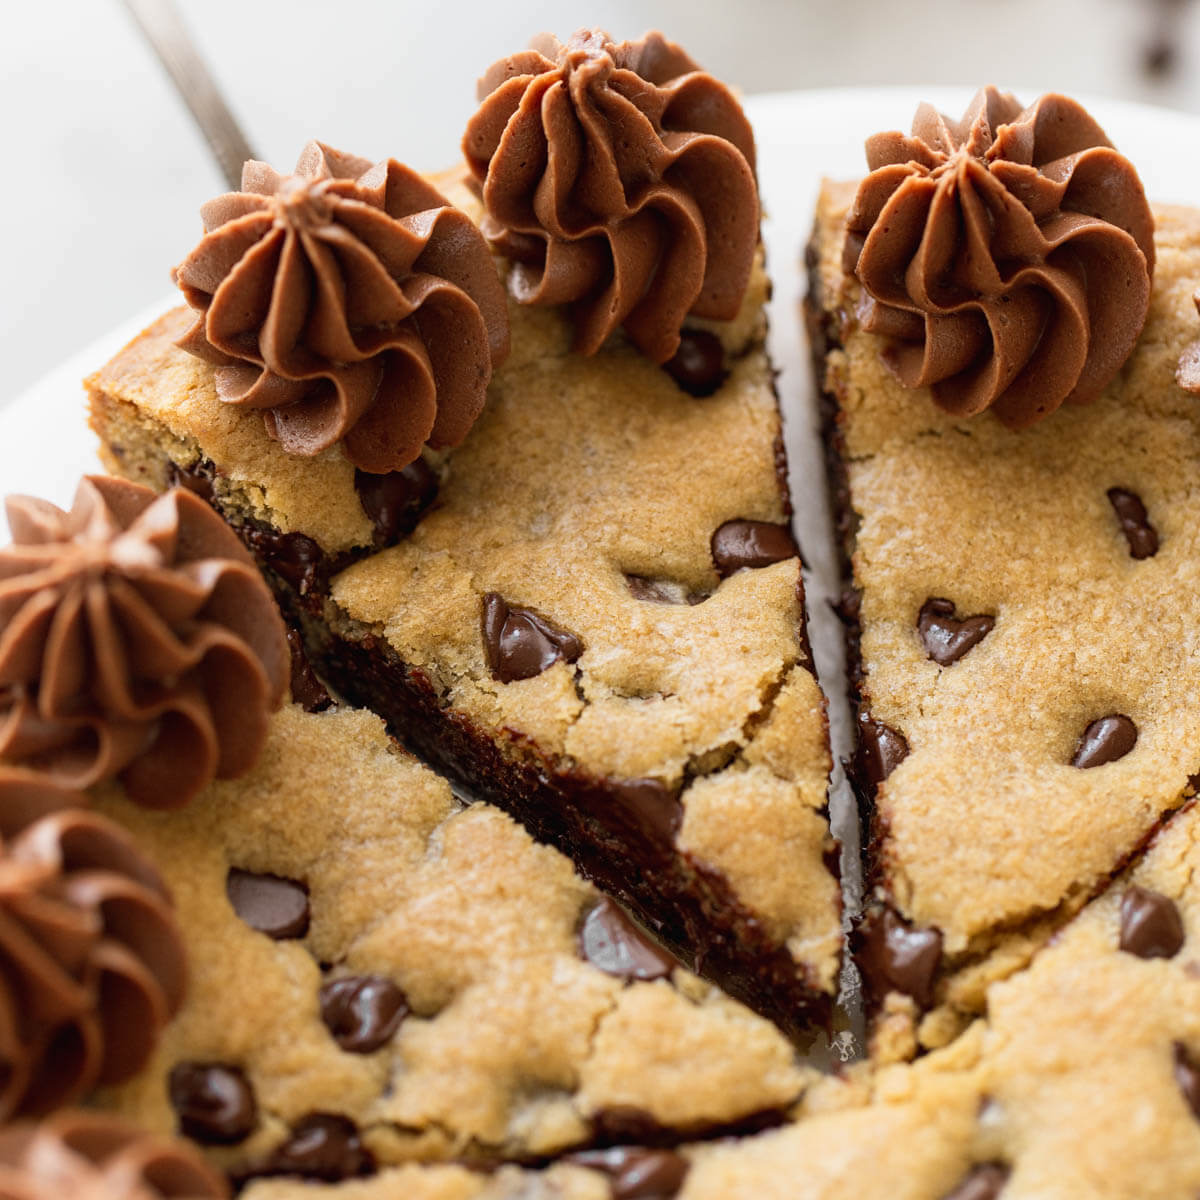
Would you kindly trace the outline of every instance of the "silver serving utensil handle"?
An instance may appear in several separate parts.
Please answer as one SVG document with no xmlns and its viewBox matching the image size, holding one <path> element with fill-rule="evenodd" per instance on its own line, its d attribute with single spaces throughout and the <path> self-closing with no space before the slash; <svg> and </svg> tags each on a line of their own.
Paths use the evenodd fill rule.
<svg viewBox="0 0 1200 1200">
<path fill-rule="evenodd" d="M 186 29 L 174 0 L 122 0 L 160 60 L 203 134 L 231 191 L 240 189 L 243 162 L 256 157 Z"/>
</svg>

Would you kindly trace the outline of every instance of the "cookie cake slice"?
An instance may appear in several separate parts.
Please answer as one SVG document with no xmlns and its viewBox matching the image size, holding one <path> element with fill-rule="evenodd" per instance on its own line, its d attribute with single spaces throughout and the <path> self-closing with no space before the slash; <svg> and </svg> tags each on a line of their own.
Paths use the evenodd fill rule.
<svg viewBox="0 0 1200 1200">
<path fill-rule="evenodd" d="M 846 619 L 857 667 L 858 775 L 867 823 L 868 914 L 856 938 L 867 985 L 881 1005 L 891 1054 L 942 1043 L 982 1006 L 986 982 L 1011 971 L 1147 842 L 1163 817 L 1190 796 L 1200 759 L 1200 659 L 1195 648 L 1198 503 L 1191 481 L 1200 414 L 1175 379 L 1176 360 L 1191 337 L 1190 298 L 1200 279 L 1200 217 L 1178 207 L 1151 211 L 1134 170 L 1077 103 L 1050 95 L 1028 108 L 994 89 L 983 90 L 959 122 L 919 109 L 911 136 L 884 133 L 867 141 L 869 174 L 861 183 L 824 185 L 810 252 L 809 313 L 847 571 Z"/>
<path fill-rule="evenodd" d="M 273 598 L 241 543 L 210 507 L 182 488 L 161 496 L 123 479 L 86 478 L 70 513 L 24 497 L 9 500 L 15 543 L 0 550 L 0 951 L 0 1050 L 8 1067 L 0 1092 L 0 1124 L 80 1102 L 111 1111 L 157 1138 L 180 1133 L 232 1179 L 343 1180 L 398 1163 L 528 1161 L 630 1141 L 668 1142 L 779 1122 L 814 1077 L 779 1029 L 693 975 L 646 939 L 619 909 L 496 807 L 457 801 L 446 782 L 397 747 L 375 714 L 333 704 L 286 633 Z"/>
<path fill-rule="evenodd" d="M 112 469 L 160 488 L 180 479 L 204 495 L 254 549 L 321 673 L 348 699 L 377 711 L 414 751 L 557 847 L 691 965 L 797 1035 L 827 1019 L 839 969 L 840 899 L 825 808 L 829 754 L 825 711 L 806 643 L 801 563 L 791 534 L 779 414 L 765 342 L 765 296 L 752 132 L 733 95 L 659 34 L 623 44 L 586 32 L 563 44 L 549 38 L 493 67 L 480 83 L 482 105 L 463 139 L 468 168 L 435 181 L 457 209 L 396 163 L 376 168 L 314 144 L 288 179 L 250 163 L 244 190 L 205 206 L 206 238 L 176 272 L 191 308 L 166 315 L 89 380 L 91 418 Z"/>
</svg>

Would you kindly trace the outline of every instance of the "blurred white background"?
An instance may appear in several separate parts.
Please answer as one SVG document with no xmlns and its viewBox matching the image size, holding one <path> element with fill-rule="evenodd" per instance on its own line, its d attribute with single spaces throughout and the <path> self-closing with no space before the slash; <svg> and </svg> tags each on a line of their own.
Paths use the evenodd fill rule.
<svg viewBox="0 0 1200 1200">
<path fill-rule="evenodd" d="M 713 72 L 751 92 L 897 83 L 962 85 L 964 104 L 975 87 L 992 81 L 1028 100 L 1049 89 L 1142 100 L 1200 112 L 1200 7 L 1183 0 L 759 0 L 500 0 L 425 0 L 179 0 L 183 15 L 259 156 L 287 168 L 309 136 L 374 159 L 391 154 L 423 169 L 448 165 L 458 157 L 458 138 L 474 104 L 474 80 L 492 60 L 520 48 L 542 28 L 564 35 L 589 23 L 626 38 L 659 26 Z M 0 292 L 0 355 L 7 366 L 0 406 L 79 347 L 170 290 L 168 272 L 199 237 L 197 207 L 225 187 L 202 138 L 119 0 L 71 0 L 18 6 L 10 0 L 0 61 L 0 103 L 7 157 L 0 194 L 5 285 Z M 881 128 L 907 123 L 907 114 L 881 114 Z"/>
</svg>

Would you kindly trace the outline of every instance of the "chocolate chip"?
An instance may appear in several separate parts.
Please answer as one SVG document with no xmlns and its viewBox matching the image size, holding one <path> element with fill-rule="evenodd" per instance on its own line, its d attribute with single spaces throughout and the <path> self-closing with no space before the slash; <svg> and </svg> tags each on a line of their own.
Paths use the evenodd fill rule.
<svg viewBox="0 0 1200 1200">
<path fill-rule="evenodd" d="M 374 1158 L 362 1143 L 359 1131 L 353 1122 L 338 1114 L 313 1113 L 301 1119 L 293 1128 L 290 1137 L 274 1151 L 266 1173 L 302 1176 L 332 1183 L 350 1178 L 371 1174 L 375 1168 Z"/>
<path fill-rule="evenodd" d="M 488 663 L 494 678 L 503 683 L 531 678 L 543 672 L 557 661 L 574 662 L 584 650 L 582 644 L 576 636 L 556 626 L 532 610 L 510 605 L 497 593 L 491 592 L 484 596 L 482 616 L 483 641 Z"/>
<path fill-rule="evenodd" d="M 276 940 L 303 938 L 308 931 L 310 915 L 307 885 L 271 874 L 257 874 L 233 867 L 228 873 L 226 887 L 227 896 L 238 916 L 252 928 Z"/>
<path fill-rule="evenodd" d="M 1131 557 L 1138 560 L 1154 556 L 1159 548 L 1158 533 L 1148 519 L 1147 512 L 1140 497 L 1134 493 L 1120 488 L 1112 488 L 1106 493 L 1128 543 Z"/>
<path fill-rule="evenodd" d="M 320 989 L 319 998 L 322 1019 L 341 1048 L 347 1052 L 365 1054 L 373 1052 L 389 1041 L 410 1010 L 403 992 L 395 983 L 384 977 L 370 975 L 343 977 L 329 981 Z"/>
<path fill-rule="evenodd" d="M 987 1163 L 973 1167 L 964 1180 L 951 1192 L 946 1195 L 942 1200 L 997 1200 L 1010 1175 L 1010 1168 L 998 1163 Z"/>
<path fill-rule="evenodd" d="M 191 466 L 185 468 L 173 462 L 169 464 L 168 476 L 172 485 L 183 487 L 207 502 L 212 503 L 214 496 L 213 480 L 215 470 L 211 462 L 201 459 Z"/>
<path fill-rule="evenodd" d="M 1183 945 L 1185 938 L 1183 923 L 1178 908 L 1170 898 L 1137 885 L 1131 885 L 1123 894 L 1120 909 L 1120 949 L 1144 959 L 1174 957 Z"/>
<path fill-rule="evenodd" d="M 651 778 L 629 780 L 606 780 L 607 797 L 611 815 L 619 818 L 639 841 L 668 847 L 672 844 L 682 821 L 682 806 L 677 795 L 658 780 Z"/>
<path fill-rule="evenodd" d="M 1086 727 L 1077 744 L 1071 762 L 1073 766 L 1084 769 L 1097 767 L 1122 758 L 1131 751 L 1136 743 L 1138 735 L 1137 728 L 1130 718 L 1121 714 L 1111 714 L 1093 721 Z"/>
<path fill-rule="evenodd" d="M 710 396 L 720 387 L 727 374 L 724 364 L 724 349 L 719 338 L 708 330 L 694 329 L 681 330 L 679 347 L 674 356 L 662 366 L 684 392 L 698 398 Z"/>
<path fill-rule="evenodd" d="M 944 667 L 956 662 L 983 639 L 993 629 L 995 622 L 993 616 L 977 615 L 959 619 L 955 616 L 956 606 L 949 600 L 931 597 L 923 605 L 918 616 L 917 627 L 929 658 Z"/>
<path fill-rule="evenodd" d="M 667 954 L 652 944 L 619 907 L 607 899 L 602 899 L 585 917 L 579 933 L 579 943 L 582 956 L 603 972 L 628 980 L 653 980 L 668 976 L 676 964 Z"/>
<path fill-rule="evenodd" d="M 250 547 L 266 566 L 278 574 L 301 595 L 307 595 L 321 588 L 325 573 L 325 557 L 318 543 L 302 533 L 282 533 L 248 529 L 245 536 Z"/>
<path fill-rule="evenodd" d="M 858 758 L 867 779 L 872 785 L 877 785 L 887 779 L 896 768 L 909 754 L 909 747 L 904 736 L 888 725 L 865 714 L 860 714 L 858 722 L 859 739 Z"/>
<path fill-rule="evenodd" d="M 712 558 L 720 577 L 725 578 L 743 568 L 761 568 L 798 555 L 799 550 L 788 526 L 753 520 L 731 520 L 720 526 L 713 535 L 711 541 Z"/>
<path fill-rule="evenodd" d="M 911 996 L 924 1009 L 932 1002 L 935 977 L 941 960 L 942 936 L 937 929 L 912 929 L 890 908 L 882 908 L 869 913 L 860 925 L 855 938 L 860 963 L 866 982 L 880 996 L 890 990 L 896 990 Z"/>
<path fill-rule="evenodd" d="M 1192 1059 L 1183 1043 L 1178 1042 L 1174 1044 L 1174 1074 L 1177 1085 L 1195 1117 L 1200 1121 L 1200 1070 Z"/>
<path fill-rule="evenodd" d="M 168 1081 L 170 1102 L 178 1115 L 180 1132 L 198 1142 L 211 1145 L 227 1145 L 243 1141 L 257 1126 L 257 1106 L 253 1092 L 241 1068 L 218 1064 L 181 1062 L 171 1070 Z"/>
<path fill-rule="evenodd" d="M 355 470 L 355 485 L 362 507 L 375 526 L 377 544 L 392 545 L 415 528 L 425 511 L 436 498 L 439 486 L 438 474 L 420 457 L 400 470 L 380 475 Z"/>
<path fill-rule="evenodd" d="M 645 602 L 665 604 L 695 605 L 708 598 L 706 594 L 689 591 L 683 584 L 668 580 L 654 580 L 636 575 L 625 575 L 630 593 L 637 599 Z"/>
<path fill-rule="evenodd" d="M 287 639 L 291 657 L 291 691 L 293 700 L 311 714 L 331 707 L 332 699 L 324 686 L 312 670 L 299 633 L 296 629 L 290 627 L 287 631 Z"/>
<path fill-rule="evenodd" d="M 848 629 L 857 630 L 860 624 L 861 612 L 861 593 L 855 588 L 846 588 L 836 600 L 830 602 L 832 608 L 840 623 Z"/>
<path fill-rule="evenodd" d="M 689 1162 L 674 1150 L 623 1146 L 606 1149 L 583 1151 L 567 1157 L 571 1163 L 608 1175 L 612 1200 L 668 1200 L 676 1195 L 688 1172 Z"/>
</svg>

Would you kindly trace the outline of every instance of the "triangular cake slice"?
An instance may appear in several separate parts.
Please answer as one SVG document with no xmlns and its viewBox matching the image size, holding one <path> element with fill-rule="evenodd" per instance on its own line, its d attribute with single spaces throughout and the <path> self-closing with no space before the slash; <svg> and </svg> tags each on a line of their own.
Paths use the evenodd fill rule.
<svg viewBox="0 0 1200 1200">
<path fill-rule="evenodd" d="M 185 313 L 167 315 L 89 380 L 92 420 L 114 471 L 161 487 L 180 477 L 198 486 L 255 551 L 292 615 L 303 620 L 315 664 L 341 692 L 379 712 L 414 749 L 569 853 L 589 876 L 633 906 L 644 922 L 697 967 L 793 1030 L 824 1017 L 837 984 L 840 898 L 825 810 L 829 756 L 825 710 L 807 650 L 800 561 L 790 538 L 778 409 L 763 340 L 761 272 L 743 319 L 724 330 L 731 373 L 713 395 L 697 400 L 630 348 L 617 345 L 588 360 L 569 352 L 567 322 L 557 313 L 513 310 L 514 355 L 494 380 L 485 412 L 464 445 L 427 469 L 436 498 L 398 543 L 337 572 L 338 557 L 360 554 L 373 537 L 350 464 L 333 452 L 315 461 L 289 458 L 267 437 L 257 414 L 233 411 L 216 400 L 212 369 L 172 345 L 189 323 Z M 521 629 L 547 669 L 506 683 L 512 657 L 496 651 Z M 744 565 L 738 531 L 751 522 L 769 525 L 765 564 Z M 721 529 L 733 548 L 714 561 L 713 540 Z"/>
<path fill-rule="evenodd" d="M 879 312 L 848 268 L 847 222 L 858 184 L 824 184 L 808 259 L 811 277 L 808 311 L 847 572 L 844 612 L 854 662 L 869 895 L 867 919 L 858 934 L 861 965 L 891 1033 L 890 1054 L 943 1043 L 983 1004 L 986 982 L 1020 967 L 1038 945 L 1142 847 L 1165 815 L 1191 795 L 1200 759 L 1200 664 L 1194 645 L 1200 503 L 1191 482 L 1200 410 L 1174 380 L 1176 359 L 1191 335 L 1193 293 L 1200 279 L 1200 214 L 1179 207 L 1156 210 L 1154 283 L 1144 329 L 1123 366 L 1091 404 L 1069 404 L 1025 428 L 1030 413 L 958 415 L 934 404 L 929 387 L 904 387 L 897 377 L 903 323 L 881 334 Z M 1041 396 L 1062 396 L 1048 377 Z M 1115 302 L 1097 289 L 1095 304 Z"/>
<path fill-rule="evenodd" d="M 261 251 L 228 277 L 237 302 L 203 289 L 244 247 L 272 196 L 240 193 L 205 208 L 210 227 L 227 211 L 246 215 L 210 230 L 211 262 L 199 249 L 178 270 L 194 312 L 167 314 L 89 380 L 91 418 L 112 470 L 159 487 L 180 479 L 206 496 L 256 552 L 321 672 L 344 697 L 377 711 L 413 750 L 556 846 L 695 968 L 796 1035 L 827 1021 L 840 967 L 840 894 L 826 812 L 827 720 L 806 640 L 801 562 L 792 536 L 779 408 L 765 345 L 767 277 L 763 269 L 750 127 L 730 93 L 658 35 L 618 46 L 591 32 L 504 60 L 480 85 L 495 90 L 498 121 L 486 105 L 464 142 L 473 171 L 438 177 L 436 186 L 492 238 L 510 294 L 538 304 L 508 303 L 512 354 L 495 370 L 480 417 L 462 441 L 390 472 L 368 474 L 354 432 L 307 457 L 284 449 L 298 426 L 328 441 L 329 388 L 263 419 L 262 405 L 310 385 L 281 375 L 317 354 L 276 346 L 278 331 L 302 329 L 286 291 L 258 343 L 274 367 L 248 346 L 244 306 L 277 284 L 246 281 L 266 261 Z M 623 111 L 658 181 L 606 192 L 605 172 L 579 191 L 596 203 L 636 206 L 575 236 L 570 212 L 497 233 L 494 172 L 480 165 L 504 128 L 516 88 L 551 98 L 568 71 L 602 89 L 610 67 L 626 92 L 602 96 L 606 112 Z M 298 168 L 349 171 L 348 156 L 311 146 Z M 358 178 L 319 183 L 378 197 L 383 166 Z M 258 163 L 246 175 L 258 192 L 294 187 Z M 322 307 L 304 328 L 325 347 L 334 318 Z M 419 186 L 391 163 L 385 199 Z M 334 365 L 327 371 L 347 407 L 356 381 Z M 391 358 L 373 402 L 379 408 L 395 374 Z M 404 293 L 438 294 L 421 274 Z M 347 208 L 341 240 L 360 218 Z M 245 351 L 252 366 L 227 365 Z"/>
</svg>

